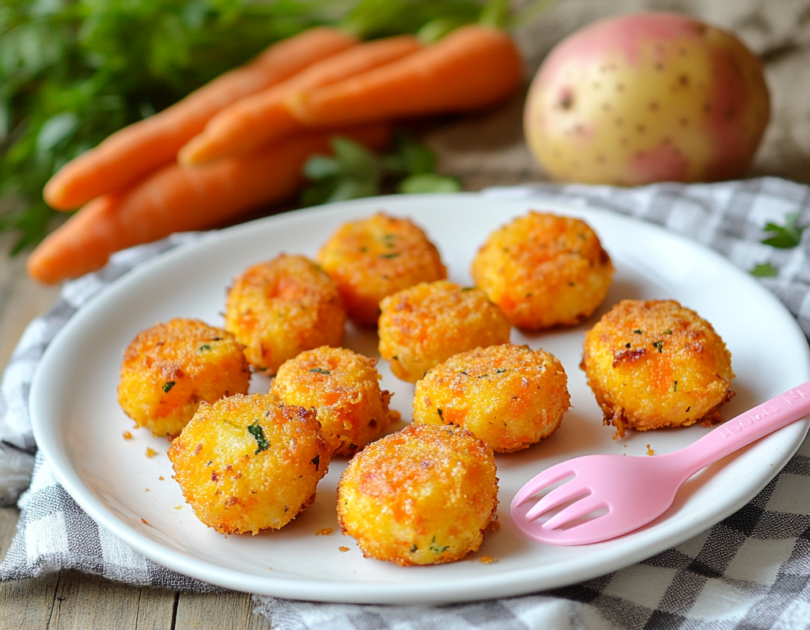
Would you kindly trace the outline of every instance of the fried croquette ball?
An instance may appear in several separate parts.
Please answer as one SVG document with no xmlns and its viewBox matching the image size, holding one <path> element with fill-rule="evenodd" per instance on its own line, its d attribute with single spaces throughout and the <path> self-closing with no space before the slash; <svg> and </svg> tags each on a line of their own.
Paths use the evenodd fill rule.
<svg viewBox="0 0 810 630">
<path fill-rule="evenodd" d="M 376 326 L 379 314 L 379 303 L 385 297 L 417 283 L 445 279 L 447 274 L 437 249 L 422 230 L 408 219 L 391 217 L 380 212 L 371 217 L 345 224 L 336 231 L 318 252 L 317 260 L 337 284 L 349 315 L 355 322 L 365 326 Z"/>
<path fill-rule="evenodd" d="M 377 438 L 386 430 L 393 418 L 399 418 L 399 413 L 389 410 L 390 392 L 380 389 L 379 382 L 381 377 L 376 368 L 377 359 L 368 358 L 345 348 L 320 347 L 300 354 L 282 365 L 273 381 L 272 390 L 284 403 L 315 409 L 325 437 L 333 455 L 352 455 Z"/>
<path fill-rule="evenodd" d="M 413 405 L 413 419 L 416 424 L 457 425 L 469 430 L 491 447 L 495 452 L 506 453 L 524 449 L 548 436 L 557 429 L 570 404 L 566 373 L 560 361 L 553 355 L 542 350 L 532 350 L 526 346 L 503 344 L 473 350 L 456 355 L 429 371 L 425 377 L 416 384 Z"/>
<path fill-rule="evenodd" d="M 462 287 L 454 283 L 443 280 L 429 283 L 422 283 L 396 293 L 382 300 L 378 330 L 379 338 L 379 351 L 382 357 L 390 362 L 392 372 L 402 380 L 413 383 L 422 378 L 427 371 L 455 354 L 478 347 L 508 343 L 512 326 L 499 307 L 490 301 L 485 292 L 475 287 Z"/>
<path fill-rule="evenodd" d="M 211 405 L 201 405 L 194 417 L 172 443 L 168 452 L 175 472 L 174 477 L 195 514 L 203 523 L 224 535 L 282 528 L 313 502 L 318 481 L 326 474 L 330 460 L 329 449 L 323 437 L 314 411 L 283 403 L 273 394 L 250 394 L 224 398 Z"/>
<path fill-rule="evenodd" d="M 150 429 L 155 436 L 176 436 L 192 417 L 201 402 L 212 403 L 225 396 L 248 392 L 250 381 L 250 370 L 241 345 L 231 333 L 195 319 L 174 318 L 166 323 L 160 323 L 139 333 L 126 349 L 120 371 L 120 381 L 118 387 L 118 401 L 125 413 L 135 421 L 136 426 Z"/>
<path fill-rule="evenodd" d="M 338 489 L 338 518 L 344 533 L 355 538 L 365 557 L 388 561 L 404 566 L 438 564 L 456 561 L 479 548 L 486 530 L 496 525 L 498 481 L 493 451 L 469 432 L 459 427 L 438 427 L 430 425 L 410 425 L 404 429 L 372 443 L 352 459 L 341 477 Z"/>
<path fill-rule="evenodd" d="M 623 437 L 627 428 L 644 430 L 691 425 L 700 420 L 709 425 L 719 420 L 719 407 L 734 396 L 729 384 L 734 377 L 731 365 L 731 356 L 723 341 L 710 324 L 696 313 L 673 300 L 624 300 L 615 306 L 586 334 L 581 366 L 604 414 L 604 425 L 615 425 L 617 437 Z"/>
<path fill-rule="evenodd" d="M 473 279 L 503 311 L 514 326 L 527 330 L 539 330 L 561 325 L 573 325 L 590 316 L 603 301 L 611 284 L 614 269 L 609 256 L 602 247 L 596 234 L 587 223 L 579 219 L 532 211 L 527 215 L 516 219 L 492 233 L 474 258 L 471 269 Z"/>
<path fill-rule="evenodd" d="M 325 272 L 304 256 L 282 254 L 275 259 L 252 266 L 236 278 L 228 293 L 226 304 L 225 328 L 233 333 L 239 341 L 245 345 L 245 354 L 253 369 L 269 375 L 275 374 L 281 364 L 303 351 L 324 345 L 340 346 L 343 338 L 346 315 L 344 307 L 336 286 Z"/>
</svg>

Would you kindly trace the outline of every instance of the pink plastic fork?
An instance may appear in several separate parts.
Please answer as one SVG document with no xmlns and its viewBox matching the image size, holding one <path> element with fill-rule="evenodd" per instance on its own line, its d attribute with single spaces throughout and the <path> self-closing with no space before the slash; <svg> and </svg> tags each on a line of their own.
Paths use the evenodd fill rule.
<svg viewBox="0 0 810 630">
<path fill-rule="evenodd" d="M 533 478 L 520 489 L 511 504 L 511 514 L 518 529 L 525 535 L 538 541 L 560 545 L 583 545 L 611 539 L 633 531 L 655 519 L 671 505 L 681 484 L 704 467 L 768 434 L 806 416 L 810 411 L 810 380 L 742 414 L 718 427 L 688 447 L 664 455 L 639 457 L 602 454 L 580 457 L 552 466 Z M 535 494 L 573 475 L 570 480 L 551 491 L 534 504 L 529 501 Z M 545 521 L 537 520 L 543 515 L 563 505 L 560 511 Z"/>
</svg>

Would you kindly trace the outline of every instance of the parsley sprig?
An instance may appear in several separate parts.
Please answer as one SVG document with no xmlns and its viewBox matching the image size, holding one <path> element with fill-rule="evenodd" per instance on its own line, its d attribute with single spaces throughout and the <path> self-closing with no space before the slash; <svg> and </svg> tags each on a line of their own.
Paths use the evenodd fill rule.
<svg viewBox="0 0 810 630">
<path fill-rule="evenodd" d="M 253 454 L 257 455 L 261 452 L 270 448 L 270 444 L 266 438 L 263 429 L 257 420 L 256 420 L 246 428 L 248 432 L 255 440 L 258 447 Z"/>
<path fill-rule="evenodd" d="M 435 174 L 436 156 L 434 152 L 411 135 L 401 130 L 395 133 L 393 145 L 389 152 L 378 155 L 350 139 L 340 136 L 334 136 L 331 140 L 334 157 L 320 155 L 311 157 L 305 165 L 304 172 L 311 183 L 302 193 L 300 201 L 303 206 L 308 206 L 376 195 L 386 192 L 397 192 L 406 194 L 436 192 L 457 192 L 461 187 L 456 178 Z"/>
<path fill-rule="evenodd" d="M 772 235 L 762 240 L 761 242 L 772 247 L 783 249 L 789 249 L 797 246 L 800 244 L 803 231 L 806 229 L 807 225 L 798 225 L 798 221 L 800 217 L 800 213 L 788 213 L 785 217 L 785 223 L 783 227 L 772 222 L 767 222 L 764 228 L 765 233 L 771 233 Z"/>
<path fill-rule="evenodd" d="M 789 249 L 797 247 L 801 242 L 802 234 L 809 224 L 799 225 L 798 221 L 801 215 L 799 212 L 785 214 L 784 225 L 779 225 L 770 221 L 765 224 L 763 231 L 771 235 L 759 242 L 769 246 L 780 249 Z M 778 276 L 778 270 L 770 262 L 756 264 L 749 272 L 753 277 L 765 278 Z"/>
<path fill-rule="evenodd" d="M 755 265 L 750 271 L 751 275 L 755 277 L 759 277 L 763 278 L 768 277 L 774 277 L 778 276 L 778 270 L 769 263 L 761 263 Z"/>
</svg>

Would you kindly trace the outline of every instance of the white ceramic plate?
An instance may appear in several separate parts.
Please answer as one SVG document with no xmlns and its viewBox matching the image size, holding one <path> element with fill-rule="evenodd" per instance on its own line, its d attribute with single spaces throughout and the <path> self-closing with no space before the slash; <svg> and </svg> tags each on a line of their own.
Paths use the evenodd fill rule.
<svg viewBox="0 0 810 630">
<path fill-rule="evenodd" d="M 620 539 L 583 547 L 553 547 L 521 538 L 510 521 L 508 507 L 519 486 L 546 466 L 571 457 L 596 452 L 646 454 L 648 444 L 659 454 L 688 445 L 706 432 L 701 428 L 629 434 L 625 440 L 613 441 L 614 429 L 602 426 L 601 414 L 578 366 L 584 332 L 613 304 L 624 298 L 675 298 L 713 323 L 732 353 L 737 395 L 724 409 L 726 419 L 810 378 L 808 351 L 804 336 L 787 310 L 755 280 L 712 251 L 656 227 L 607 212 L 564 206 L 539 200 L 500 200 L 469 194 L 365 199 L 277 216 L 230 229 L 172 251 L 127 274 L 82 308 L 67 324 L 47 350 L 34 379 L 31 395 L 35 437 L 65 488 L 100 525 L 155 562 L 196 578 L 236 590 L 316 601 L 383 603 L 429 603 L 474 600 L 521 594 L 569 584 L 604 574 L 648 557 L 705 530 L 746 503 L 782 468 L 808 431 L 805 419 L 710 467 L 685 484 L 671 509 L 648 527 Z M 123 349 L 140 330 L 175 316 L 196 317 L 221 326 L 225 291 L 234 276 L 249 265 L 284 252 L 312 255 L 340 224 L 381 210 L 417 221 L 439 247 L 452 280 L 469 285 L 468 269 L 473 256 L 490 231 L 531 208 L 547 209 L 584 218 L 594 227 L 617 267 L 614 284 L 603 307 L 588 321 L 573 329 L 528 336 L 513 332 L 512 341 L 546 349 L 560 358 L 567 372 L 573 407 L 554 436 L 522 452 L 498 457 L 501 530 L 487 536 L 481 549 L 468 560 L 439 566 L 406 568 L 363 558 L 352 538 L 340 536 L 335 510 L 336 488 L 346 460 L 335 460 L 319 486 L 317 500 L 305 513 L 279 532 L 224 537 L 200 523 L 183 499 L 166 454 L 168 442 L 135 429 L 116 403 L 116 388 Z M 413 386 L 398 381 L 381 361 L 384 387 L 394 392 L 393 406 L 410 419 Z M 376 335 L 349 330 L 346 346 L 376 357 Z M 254 377 L 253 391 L 267 390 L 268 380 Z M 318 529 L 333 527 L 333 535 L 315 536 Z M 146 458 L 147 446 L 159 451 L 158 457 Z M 136 438 L 126 441 L 121 435 L 131 429 Z M 478 562 L 485 555 L 497 561 Z"/>
</svg>

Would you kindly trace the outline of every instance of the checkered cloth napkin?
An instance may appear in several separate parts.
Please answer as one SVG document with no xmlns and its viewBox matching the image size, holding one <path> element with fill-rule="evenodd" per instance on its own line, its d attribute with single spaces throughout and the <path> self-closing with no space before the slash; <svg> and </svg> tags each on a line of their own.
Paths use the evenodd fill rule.
<svg viewBox="0 0 810 630">
<path fill-rule="evenodd" d="M 490 601 L 442 606 L 381 606 L 311 603 L 255 596 L 256 612 L 267 616 L 278 630 L 386 628 L 408 630 L 440 628 L 444 630 L 555 628 L 660 628 L 752 629 L 810 627 L 810 439 L 775 479 L 744 508 L 693 539 L 628 568 L 582 583 L 538 594 Z M 153 564 L 98 527 L 57 483 L 48 462 L 36 453 L 28 413 L 28 393 L 33 373 L 46 346 L 71 315 L 99 291 L 135 265 L 199 235 L 176 235 L 167 240 L 118 253 L 104 270 L 65 285 L 56 307 L 28 327 L 6 370 L 0 389 L 0 500 L 10 505 L 26 487 L 33 464 L 33 477 L 28 490 L 19 500 L 22 510 L 17 534 L 0 568 L 2 580 L 23 579 L 63 568 L 77 569 L 133 584 L 199 591 L 221 590 Z M 709 185 L 664 184 L 630 189 L 576 185 L 537 185 L 486 190 L 483 194 L 494 197 L 541 197 L 569 203 L 606 208 L 660 224 L 719 251 L 744 270 L 769 262 L 779 274 L 761 281 L 787 305 L 806 334 L 810 334 L 810 244 L 806 236 L 796 249 L 775 249 L 760 243 L 766 221 L 783 224 L 788 214 L 801 213 L 800 223 L 810 223 L 810 187 L 771 177 Z"/>
</svg>

